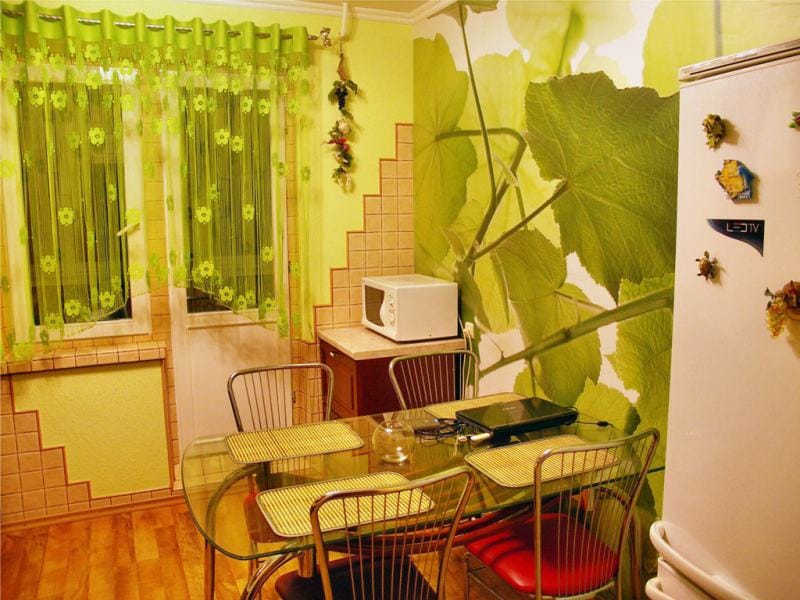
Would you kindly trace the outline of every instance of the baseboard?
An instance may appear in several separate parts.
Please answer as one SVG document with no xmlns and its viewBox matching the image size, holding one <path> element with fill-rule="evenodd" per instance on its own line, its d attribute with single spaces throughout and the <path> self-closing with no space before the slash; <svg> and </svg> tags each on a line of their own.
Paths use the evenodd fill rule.
<svg viewBox="0 0 800 600">
<path fill-rule="evenodd" d="M 29 529 L 85 520 L 129 512 L 169 507 L 185 503 L 183 495 L 176 495 L 133 503 L 109 506 L 47 516 L 22 521 L 2 524 L 2 534 L 12 533 Z"/>
</svg>

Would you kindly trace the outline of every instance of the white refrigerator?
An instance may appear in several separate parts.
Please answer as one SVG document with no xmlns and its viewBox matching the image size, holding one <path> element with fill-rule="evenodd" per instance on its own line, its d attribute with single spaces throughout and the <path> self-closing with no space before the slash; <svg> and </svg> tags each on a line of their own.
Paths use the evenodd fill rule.
<svg viewBox="0 0 800 600">
<path fill-rule="evenodd" d="M 800 598 L 800 321 L 791 321 L 779 337 L 772 338 L 766 324 L 766 287 L 774 292 L 791 280 L 800 281 L 800 128 L 791 128 L 792 112 L 800 111 L 800 40 L 681 69 L 679 167 L 674 319 L 663 516 L 649 532 L 660 555 L 658 576 L 647 583 L 647 595 L 652 599 L 736 598 L 781 599 Z M 752 199 L 731 200 L 715 176 L 726 160 L 736 160 L 754 174 Z M 707 146 L 703 122 L 709 113 L 721 116 L 727 132 L 716 150 Z M 699 261 L 707 250 L 716 272 L 714 279 L 698 276 Z M 759 251 L 759 228 L 763 234 L 763 249 Z"/>
</svg>

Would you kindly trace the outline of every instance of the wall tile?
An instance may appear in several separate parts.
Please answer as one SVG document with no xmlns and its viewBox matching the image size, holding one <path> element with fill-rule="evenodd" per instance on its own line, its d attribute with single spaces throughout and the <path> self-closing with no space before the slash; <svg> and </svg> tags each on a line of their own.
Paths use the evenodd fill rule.
<svg viewBox="0 0 800 600">
<path fill-rule="evenodd" d="M 10 474 L 3 474 L 0 478 L 0 491 L 3 494 L 12 494 L 21 492 L 20 475 L 15 473 Z"/>
<path fill-rule="evenodd" d="M 380 172 L 381 178 L 393 178 L 397 177 L 398 169 L 397 161 L 393 160 L 382 159 L 380 162 Z"/>
<path fill-rule="evenodd" d="M 45 500 L 44 491 L 40 489 L 41 490 L 29 491 L 22 494 L 22 500 L 23 508 L 26 512 L 44 508 L 45 506 Z M 25 517 L 28 517 L 27 513 Z"/>
<path fill-rule="evenodd" d="M 43 474 L 44 487 L 47 488 L 62 486 L 66 485 L 65 472 L 63 468 L 54 468 L 50 469 L 46 469 L 42 472 Z"/>
<path fill-rule="evenodd" d="M 0 474 L 14 474 L 19 472 L 19 467 L 18 458 L 16 454 L 10 454 L 8 455 L 3 455 L 0 459 Z"/>
<path fill-rule="evenodd" d="M 19 470 L 21 472 L 40 471 L 42 467 L 41 462 L 41 452 L 28 452 L 18 454 Z"/>
<path fill-rule="evenodd" d="M 45 469 L 63 466 L 64 462 L 63 452 L 61 448 L 54 448 L 52 449 L 43 450 L 41 454 L 42 466 Z"/>
<path fill-rule="evenodd" d="M 17 450 L 16 441 L 16 436 L 13 434 L 7 434 L 5 435 L 0 435 L 0 454 L 5 455 L 15 455 Z"/>
<path fill-rule="evenodd" d="M 43 489 L 44 485 L 42 473 L 41 471 L 33 471 L 31 472 L 21 472 L 19 476 L 20 480 L 21 489 L 23 493 L 30 491 Z"/>
<path fill-rule="evenodd" d="M 89 500 L 88 483 L 71 484 L 67 486 L 68 501 L 71 504 L 75 502 L 81 502 Z"/>
<path fill-rule="evenodd" d="M 372 232 L 370 233 L 366 233 L 365 238 L 365 249 L 368 251 L 376 250 L 380 250 L 382 246 L 381 239 L 381 233 L 377 232 Z"/>
<path fill-rule="evenodd" d="M 64 511 L 66 512 L 67 499 L 66 488 L 64 487 L 56 487 L 45 490 L 45 502 L 47 507 L 62 506 L 64 507 Z"/>
<path fill-rule="evenodd" d="M 14 415 L 14 428 L 16 433 L 36 432 L 38 428 L 37 417 L 35 412 L 25 412 L 23 413 L 18 413 Z"/>
<path fill-rule="evenodd" d="M 398 193 L 398 181 L 395 177 L 391 179 L 381 179 L 381 195 L 385 197 L 396 197 Z"/>
<path fill-rule="evenodd" d="M 17 513 L 23 511 L 22 498 L 21 493 L 16 493 L 12 494 L 3 494 L 0 498 L 0 509 L 2 512 L 3 519 L 9 514 Z"/>
<path fill-rule="evenodd" d="M 401 125 L 396 125 L 396 132 L 397 142 L 408 143 L 413 143 L 413 125 L 407 124 Z"/>
<path fill-rule="evenodd" d="M 14 424 L 14 419 L 13 415 L 5 414 L 0 415 L 0 432 L 7 434 L 14 433 L 15 429 Z"/>
<path fill-rule="evenodd" d="M 35 433 L 28 433 L 16 434 L 16 443 L 17 451 L 21 453 L 37 451 L 39 450 L 39 443 L 38 434 L 34 432 Z"/>
<path fill-rule="evenodd" d="M 365 250 L 365 242 L 366 234 L 362 232 L 348 232 L 348 237 L 349 251 L 356 251 Z"/>
<path fill-rule="evenodd" d="M 397 161 L 397 177 L 401 179 L 409 178 L 413 178 L 413 161 L 407 160 L 405 161 Z"/>
</svg>

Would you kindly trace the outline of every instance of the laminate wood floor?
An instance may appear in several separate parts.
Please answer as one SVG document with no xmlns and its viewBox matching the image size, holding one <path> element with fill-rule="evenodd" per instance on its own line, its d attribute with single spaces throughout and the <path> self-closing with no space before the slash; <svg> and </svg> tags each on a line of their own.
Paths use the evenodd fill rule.
<svg viewBox="0 0 800 600">
<path fill-rule="evenodd" d="M 184 505 L 180 503 L 173 506 L 138 510 L 106 516 L 3 533 L 0 554 L 0 596 L 5 600 L 32 600 L 81 599 L 116 600 L 203 599 L 203 543 Z M 248 578 L 248 564 L 217 554 L 216 597 L 222 600 L 238 598 Z M 463 598 L 463 550 L 457 548 L 451 561 L 447 589 L 450 600 Z M 277 598 L 269 581 L 262 593 L 262 599 L 272 600 Z M 481 600 L 490 596 L 480 596 L 476 589 L 469 600 Z M 291 563 L 283 570 L 291 570 L 297 567 Z"/>
</svg>

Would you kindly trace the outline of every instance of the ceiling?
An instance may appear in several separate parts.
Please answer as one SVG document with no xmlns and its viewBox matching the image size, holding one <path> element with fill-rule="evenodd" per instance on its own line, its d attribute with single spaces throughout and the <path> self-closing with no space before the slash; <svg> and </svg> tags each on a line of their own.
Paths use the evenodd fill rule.
<svg viewBox="0 0 800 600">
<path fill-rule="evenodd" d="M 291 4 L 299 9 L 301 5 L 313 12 L 317 12 L 313 7 L 318 7 L 320 11 L 332 14 L 341 14 L 343 5 L 347 4 L 348 8 L 352 14 L 361 19 L 414 23 L 440 10 L 443 6 L 448 4 L 451 0 L 307 0 L 303 1 L 294 0 Z"/>
<path fill-rule="evenodd" d="M 370 9 L 394 12 L 406 14 L 412 13 L 427 4 L 427 0 L 349 0 L 348 3 L 351 9 Z M 307 0 L 314 3 L 334 5 L 339 7 L 343 4 L 344 0 Z"/>
</svg>

